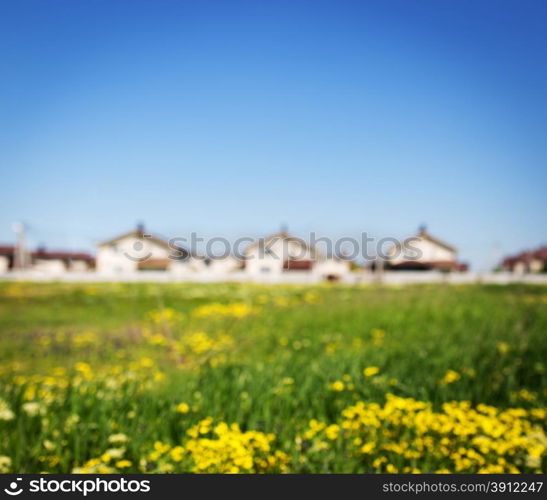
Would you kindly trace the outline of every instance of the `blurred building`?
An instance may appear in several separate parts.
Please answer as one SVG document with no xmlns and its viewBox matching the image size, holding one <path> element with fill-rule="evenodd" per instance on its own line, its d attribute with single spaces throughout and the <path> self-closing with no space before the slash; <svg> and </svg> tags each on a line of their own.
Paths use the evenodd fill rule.
<svg viewBox="0 0 547 500">
<path fill-rule="evenodd" d="M 502 262 L 501 267 L 502 270 L 517 274 L 538 273 L 547 272 L 547 246 L 544 246 L 532 251 L 524 251 L 515 255 L 506 257 Z"/>
<path fill-rule="evenodd" d="M 318 253 L 302 239 L 292 236 L 283 231 L 267 237 L 261 239 L 247 247 L 245 251 L 245 273 L 255 276 L 266 274 L 280 274 L 288 272 L 311 272 Z"/>
<path fill-rule="evenodd" d="M 95 260 L 93 256 L 87 253 L 62 251 L 49 251 L 42 247 L 35 251 L 30 253 L 31 259 L 31 269 L 48 273 L 58 274 L 65 272 L 80 272 L 92 270 L 95 266 Z"/>
<path fill-rule="evenodd" d="M 49 251 L 42 247 L 34 251 L 26 252 L 25 265 L 22 269 L 42 272 L 48 274 L 58 274 L 66 272 L 79 272 L 92 270 L 95 266 L 95 260 L 93 256 L 87 253 L 66 251 Z M 5 246 L 0 246 L 0 273 L 4 273 L 16 269 L 16 258 L 17 248 L 14 246 Z"/>
<path fill-rule="evenodd" d="M 183 274 L 189 272 L 197 272 L 206 268 L 205 259 L 196 256 L 182 246 L 159 236 L 153 235 L 145 231 L 143 226 L 139 225 L 136 229 L 100 243 L 97 247 L 96 267 L 98 272 L 104 274 L 110 274 L 131 273 L 141 271 L 168 271 L 177 274 Z"/>
<path fill-rule="evenodd" d="M 335 281 L 340 279 L 350 271 L 350 261 L 344 257 L 333 255 L 325 256 L 314 247 L 298 237 L 292 236 L 285 231 L 281 231 L 248 246 L 245 251 L 244 271 L 249 275 L 258 278 L 265 275 L 312 274 L 326 280 Z"/>
<path fill-rule="evenodd" d="M 386 269 L 397 270 L 429 270 L 452 271 L 467 271 L 467 265 L 458 261 L 457 257 L 458 251 L 455 247 L 435 237 L 428 232 L 425 227 L 421 227 L 416 235 L 392 246 L 388 251 L 385 263 Z"/>
<path fill-rule="evenodd" d="M 319 258 L 316 262 L 314 268 L 314 272 L 319 275 L 323 279 L 329 281 L 336 281 L 340 280 L 345 276 L 350 273 L 352 261 L 344 256 L 342 255 L 330 255 L 324 258 Z"/>
<path fill-rule="evenodd" d="M 0 273 L 4 273 L 13 268 L 15 259 L 15 246 L 3 245 L 0 248 Z"/>
</svg>

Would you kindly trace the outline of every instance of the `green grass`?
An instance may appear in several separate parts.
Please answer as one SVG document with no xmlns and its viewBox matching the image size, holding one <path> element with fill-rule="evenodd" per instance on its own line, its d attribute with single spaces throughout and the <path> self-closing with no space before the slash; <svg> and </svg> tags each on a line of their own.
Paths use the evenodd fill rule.
<svg viewBox="0 0 547 500">
<path fill-rule="evenodd" d="M 401 287 L 289 286 L 264 286 L 244 284 L 70 284 L 2 283 L 0 287 L 0 396 L 14 416 L 0 421 L 0 456 L 10 457 L 11 470 L 28 473 L 44 471 L 67 472 L 109 449 L 108 437 L 116 432 L 130 436 L 125 453 L 133 465 L 128 471 L 149 470 L 151 466 L 138 464 L 157 440 L 172 446 L 185 442 L 188 428 L 209 415 L 216 421 L 237 422 L 242 428 L 276 434 L 276 447 L 291 456 L 290 472 L 363 472 L 372 466 L 334 447 L 325 457 L 310 451 L 311 459 L 302 459 L 303 450 L 296 443 L 311 419 L 335 423 L 343 409 L 359 401 L 384 403 L 387 392 L 431 403 L 434 410 L 439 412 L 443 403 L 455 400 L 506 408 L 544 408 L 547 319 L 547 288 L 539 286 L 460 286 L 426 285 Z M 195 310 L 207 304 L 235 304 L 248 304 L 252 312 L 237 317 L 227 314 L 196 315 Z M 29 415 L 21 405 L 34 400 L 44 407 L 40 416 Z M 78 380 L 75 365 L 79 362 L 90 364 L 88 379 Z M 173 319 L 153 320 L 149 312 L 176 312 Z M 210 344 L 191 344 L 194 333 L 204 331 Z M 448 370 L 455 370 L 460 378 L 451 384 L 440 383 Z M 379 366 L 379 375 L 363 377 L 364 367 Z M 191 411 L 182 415 L 174 409 L 179 402 L 187 402 Z M 334 381 L 344 381 L 344 391 L 334 391 L 331 387 Z"/>
</svg>

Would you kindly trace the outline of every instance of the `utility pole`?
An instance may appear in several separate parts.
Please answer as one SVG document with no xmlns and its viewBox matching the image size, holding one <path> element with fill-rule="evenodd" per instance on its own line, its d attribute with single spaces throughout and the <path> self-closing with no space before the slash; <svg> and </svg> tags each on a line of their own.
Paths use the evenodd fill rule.
<svg viewBox="0 0 547 500">
<path fill-rule="evenodd" d="M 383 255 L 377 255 L 375 263 L 375 273 L 376 277 L 375 281 L 378 283 L 382 283 L 383 279 L 384 265 L 384 260 Z"/>
<path fill-rule="evenodd" d="M 26 247 L 26 240 L 25 227 L 23 223 L 19 222 L 15 222 L 12 226 L 13 231 L 16 233 L 16 244 L 14 254 L 14 263 L 13 265 L 14 269 L 25 269 L 28 263 Z"/>
</svg>

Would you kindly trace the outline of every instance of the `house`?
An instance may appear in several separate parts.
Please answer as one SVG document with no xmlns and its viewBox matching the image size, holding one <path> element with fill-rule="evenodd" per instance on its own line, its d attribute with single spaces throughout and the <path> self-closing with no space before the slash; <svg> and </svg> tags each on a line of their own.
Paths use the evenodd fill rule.
<svg viewBox="0 0 547 500">
<path fill-rule="evenodd" d="M 15 257 L 15 247 L 7 245 L 0 245 L 0 273 L 4 273 L 13 268 Z"/>
<path fill-rule="evenodd" d="M 42 247 L 30 254 L 31 264 L 32 269 L 38 271 L 55 274 L 59 274 L 67 271 L 72 272 L 79 272 L 88 271 L 94 268 L 95 264 L 95 258 L 87 253 L 83 253 L 63 251 L 48 251 Z"/>
<path fill-rule="evenodd" d="M 524 251 L 515 255 L 507 257 L 502 261 L 501 268 L 505 271 L 512 272 L 516 274 L 538 273 L 547 272 L 547 246 L 543 246 L 533 251 Z"/>
<path fill-rule="evenodd" d="M 33 270 L 53 274 L 58 274 L 70 271 L 87 271 L 93 269 L 95 264 L 95 260 L 93 256 L 87 253 L 80 252 L 60 251 L 49 251 L 42 247 L 33 252 L 25 252 L 23 268 L 29 270 Z M 13 246 L 0 246 L 0 273 L 5 273 L 17 267 L 16 258 L 17 249 Z"/>
<path fill-rule="evenodd" d="M 99 273 L 110 274 L 128 273 L 142 271 L 160 271 L 175 270 L 175 272 L 185 271 L 191 268 L 193 263 L 190 252 L 181 246 L 172 243 L 166 239 L 146 232 L 141 224 L 136 229 L 98 244 L 97 249 L 96 268 Z"/>
<path fill-rule="evenodd" d="M 418 233 L 414 236 L 406 239 L 399 243 L 392 246 L 388 251 L 385 265 L 386 269 L 399 270 L 429 270 L 452 271 L 467 271 L 467 265 L 457 261 L 457 249 L 453 246 L 435 237 L 428 232 L 425 227 L 421 227 Z"/>
<path fill-rule="evenodd" d="M 245 272 L 253 276 L 263 275 L 267 274 L 278 275 L 285 273 L 304 272 L 311 272 L 318 255 L 316 250 L 301 239 L 290 235 L 286 231 L 281 231 L 248 246 L 245 250 Z"/>
<path fill-rule="evenodd" d="M 340 256 L 336 255 L 329 255 L 324 258 L 319 258 L 316 262 L 314 268 L 314 273 L 319 274 L 322 279 L 329 281 L 338 281 L 351 272 L 351 261 L 343 255 Z"/>
</svg>

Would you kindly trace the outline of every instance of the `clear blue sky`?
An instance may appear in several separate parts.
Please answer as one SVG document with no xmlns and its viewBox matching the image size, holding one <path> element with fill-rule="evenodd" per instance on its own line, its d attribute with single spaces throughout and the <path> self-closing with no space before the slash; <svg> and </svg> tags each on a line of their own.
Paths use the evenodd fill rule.
<svg viewBox="0 0 547 500">
<path fill-rule="evenodd" d="M 360 2 L 338 1 L 87 1 L 2 1 L 0 8 L 0 242 L 13 242 L 11 223 L 19 219 L 28 223 L 30 241 L 53 248 L 92 249 L 95 242 L 129 229 L 140 219 L 154 232 L 179 236 L 194 230 L 209 236 L 263 235 L 285 223 L 299 236 L 313 230 L 331 237 L 369 232 L 373 236 L 406 237 L 424 222 L 433 234 L 458 246 L 462 257 L 479 269 L 491 262 L 494 247 L 505 253 L 547 242 L 547 4 L 542 1 L 420 0 Z"/>
</svg>

